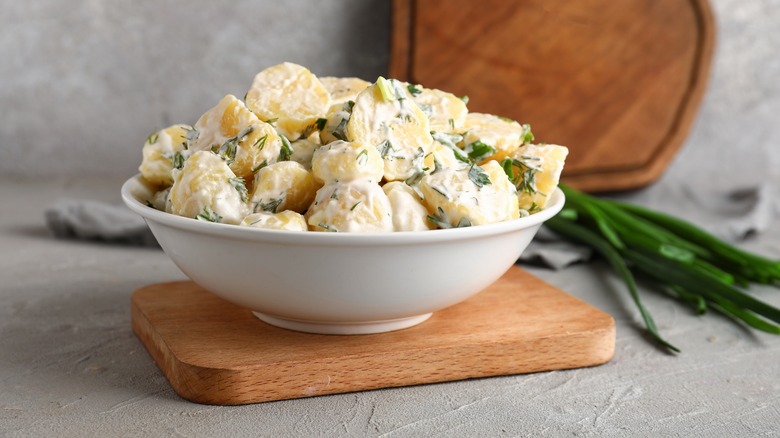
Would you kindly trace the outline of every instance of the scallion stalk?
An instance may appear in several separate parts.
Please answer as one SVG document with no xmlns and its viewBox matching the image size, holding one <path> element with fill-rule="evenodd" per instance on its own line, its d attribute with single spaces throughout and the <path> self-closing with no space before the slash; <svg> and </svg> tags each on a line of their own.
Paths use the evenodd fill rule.
<svg viewBox="0 0 780 438">
<path fill-rule="evenodd" d="M 641 300 L 634 275 L 638 273 L 668 291 L 670 295 L 691 306 L 701 315 L 712 309 L 752 328 L 772 334 L 780 334 L 780 310 L 748 294 L 742 289 L 752 283 L 773 284 L 780 287 L 780 261 L 772 260 L 740 249 L 723 241 L 692 224 L 666 214 L 630 204 L 591 196 L 561 184 L 567 199 L 564 211 L 546 223 L 547 227 L 563 237 L 589 246 L 605 258 L 613 269 L 624 281 L 631 297 L 638 308 L 650 336 L 663 347 L 675 352 L 680 351 L 661 336 L 650 313 Z"/>
</svg>

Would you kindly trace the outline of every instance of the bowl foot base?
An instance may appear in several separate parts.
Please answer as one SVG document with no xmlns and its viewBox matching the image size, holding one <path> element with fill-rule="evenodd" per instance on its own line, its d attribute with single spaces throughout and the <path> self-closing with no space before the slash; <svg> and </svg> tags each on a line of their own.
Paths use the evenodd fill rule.
<svg viewBox="0 0 780 438">
<path fill-rule="evenodd" d="M 404 318 L 389 320 L 358 322 L 346 322 L 342 323 L 334 322 L 327 322 L 309 321 L 290 319 L 273 316 L 253 311 L 252 313 L 258 318 L 264 322 L 282 328 L 302 332 L 320 334 L 343 335 L 356 335 L 381 333 L 403 329 L 411 327 L 426 321 L 433 313 Z"/>
</svg>

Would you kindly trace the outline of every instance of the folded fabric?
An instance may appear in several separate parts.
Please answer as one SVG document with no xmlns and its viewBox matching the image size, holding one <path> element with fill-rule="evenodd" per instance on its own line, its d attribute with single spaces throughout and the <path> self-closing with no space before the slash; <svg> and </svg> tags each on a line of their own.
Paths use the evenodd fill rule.
<svg viewBox="0 0 780 438">
<path fill-rule="evenodd" d="M 103 241 L 123 244 L 149 246 L 159 246 L 156 240 L 143 219 L 125 207 L 91 200 L 60 199 L 44 211 L 46 222 L 48 227 L 56 237 Z"/>
</svg>

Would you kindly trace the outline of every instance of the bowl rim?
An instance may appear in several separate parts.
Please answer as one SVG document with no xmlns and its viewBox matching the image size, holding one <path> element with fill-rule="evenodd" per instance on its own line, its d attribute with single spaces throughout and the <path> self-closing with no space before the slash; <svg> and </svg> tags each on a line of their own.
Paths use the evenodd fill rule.
<svg viewBox="0 0 780 438">
<path fill-rule="evenodd" d="M 564 206 L 565 196 L 560 188 L 556 188 L 548 203 L 542 211 L 525 217 L 497 223 L 468 227 L 421 231 L 347 233 L 275 230 L 201 221 L 160 211 L 143 203 L 138 199 L 140 191 L 145 191 L 150 195 L 154 192 L 149 184 L 143 181 L 139 173 L 128 179 L 121 187 L 121 197 L 128 208 L 148 221 L 159 223 L 170 227 L 202 234 L 248 241 L 256 241 L 291 244 L 358 245 L 428 243 L 469 239 L 509 233 L 539 225 L 556 215 Z"/>
</svg>

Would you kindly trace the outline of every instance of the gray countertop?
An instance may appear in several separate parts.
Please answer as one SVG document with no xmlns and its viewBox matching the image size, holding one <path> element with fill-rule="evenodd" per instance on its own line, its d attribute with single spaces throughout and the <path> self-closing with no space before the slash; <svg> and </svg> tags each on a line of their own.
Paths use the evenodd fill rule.
<svg viewBox="0 0 780 438">
<path fill-rule="evenodd" d="M 611 362 L 598 367 L 398 388 L 233 407 L 196 405 L 177 396 L 130 328 L 130 298 L 133 291 L 146 284 L 185 278 L 161 250 L 54 239 L 45 229 L 43 208 L 62 196 L 118 202 L 119 180 L 0 181 L 0 198 L 7 207 L 0 216 L 0 424 L 1 436 L 133 436 L 150 435 L 213 436 L 495 436 L 499 435 L 694 436 L 755 436 L 780 434 L 780 337 L 751 332 L 714 313 L 699 317 L 653 290 L 641 289 L 662 333 L 684 350 L 673 356 L 654 348 L 643 335 L 638 314 L 619 280 L 599 262 L 576 265 L 561 271 L 525 266 L 534 274 L 611 314 L 617 322 L 616 352 Z M 780 259 L 780 224 L 774 223 L 757 238 L 749 239 L 742 246 Z M 684 192 L 663 184 L 630 196 L 649 205 L 661 201 L 680 206 Z M 780 292 L 766 288 L 753 288 L 757 297 L 780 306 Z"/>
</svg>

